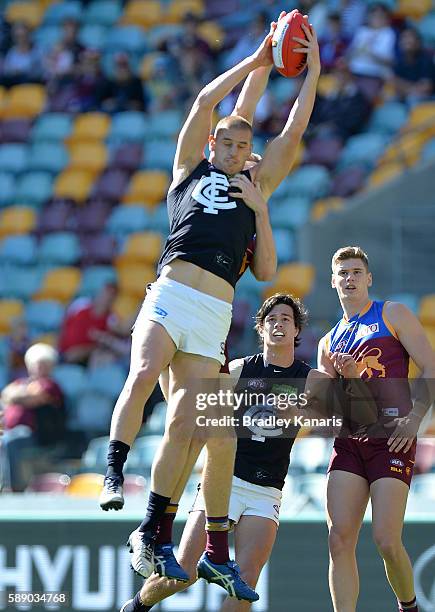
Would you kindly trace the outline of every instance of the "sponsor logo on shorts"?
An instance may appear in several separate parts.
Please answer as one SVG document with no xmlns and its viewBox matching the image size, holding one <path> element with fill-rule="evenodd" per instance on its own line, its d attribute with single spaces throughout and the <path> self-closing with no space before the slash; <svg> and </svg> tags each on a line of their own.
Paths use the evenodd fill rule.
<svg viewBox="0 0 435 612">
<path fill-rule="evenodd" d="M 403 474 L 403 469 L 397 468 L 399 467 L 391 466 L 390 469 L 390 471 L 401 474 Z"/>
<path fill-rule="evenodd" d="M 232 259 L 228 256 L 221 252 L 217 252 L 215 258 L 215 260 L 216 264 L 228 270 L 230 269 L 232 263 Z"/>
<path fill-rule="evenodd" d="M 157 306 L 154 306 L 154 310 L 155 314 L 160 315 L 158 316 L 166 317 L 168 313 L 163 309 Z"/>
<path fill-rule="evenodd" d="M 405 471 L 407 476 L 410 476 L 411 472 L 412 471 L 410 467 L 406 467 Z"/>
<path fill-rule="evenodd" d="M 390 464 L 395 466 L 404 467 L 405 464 L 404 463 L 402 460 L 395 458 L 393 458 L 390 460 Z"/>
</svg>

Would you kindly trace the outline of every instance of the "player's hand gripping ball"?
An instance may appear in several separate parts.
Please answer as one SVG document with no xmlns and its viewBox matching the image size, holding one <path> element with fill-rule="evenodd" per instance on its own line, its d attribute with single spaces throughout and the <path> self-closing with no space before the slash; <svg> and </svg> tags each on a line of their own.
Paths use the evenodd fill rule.
<svg viewBox="0 0 435 612">
<path fill-rule="evenodd" d="M 284 77 L 296 77 L 305 69 L 306 65 L 307 57 L 305 53 L 301 53 L 293 52 L 293 49 L 301 47 L 302 44 L 292 39 L 296 37 L 303 39 L 307 38 L 301 26 L 303 24 L 308 28 L 310 27 L 307 16 L 303 16 L 296 8 L 280 18 L 272 38 L 272 46 L 273 60 L 276 68 Z"/>
</svg>

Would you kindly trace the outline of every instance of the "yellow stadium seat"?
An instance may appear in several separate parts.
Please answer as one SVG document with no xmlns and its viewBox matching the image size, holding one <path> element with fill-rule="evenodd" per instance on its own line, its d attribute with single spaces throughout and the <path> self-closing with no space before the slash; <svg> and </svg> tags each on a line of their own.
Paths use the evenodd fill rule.
<svg viewBox="0 0 435 612">
<path fill-rule="evenodd" d="M 12 206 L 5 209 L 0 214 L 0 238 L 9 235 L 24 234 L 28 233 L 34 229 L 36 221 L 36 214 L 35 210 L 29 207 L 21 206 Z"/>
<path fill-rule="evenodd" d="M 24 84 L 22 85 L 17 85 L 11 88 L 5 100 L 2 111 L 2 117 L 6 119 L 23 118 L 32 118 L 41 113 L 44 109 L 46 101 L 46 92 L 44 86 L 36 84 Z"/>
<path fill-rule="evenodd" d="M 165 198 L 169 184 L 169 176 L 167 172 L 155 170 L 150 171 L 139 171 L 134 174 L 132 178 L 127 192 L 123 198 L 123 202 L 138 203 L 143 202 L 151 207 L 157 205 Z"/>
<path fill-rule="evenodd" d="M 5 299 L 0 301 L 0 334 L 7 334 L 10 332 L 13 321 L 18 318 L 22 316 L 23 312 L 23 305 L 21 301 L 12 299 Z"/>
<path fill-rule="evenodd" d="M 63 267 L 51 270 L 45 275 L 41 289 L 36 294 L 32 296 L 34 300 L 57 300 L 65 304 L 69 302 L 76 294 L 80 284 L 81 278 L 81 273 L 78 268 L 70 267 Z"/>
<path fill-rule="evenodd" d="M 131 234 L 127 239 L 124 250 L 121 255 L 116 258 L 117 264 L 122 264 L 128 262 L 132 264 L 136 263 L 144 263 L 155 264 L 160 257 L 163 245 L 162 236 L 159 232 L 142 232 Z"/>
<path fill-rule="evenodd" d="M 32 342 L 37 343 L 42 343 L 47 344 L 52 347 L 57 348 L 58 344 L 58 334 L 52 333 L 45 333 L 32 338 Z"/>
<path fill-rule="evenodd" d="M 392 162 L 381 165 L 373 171 L 369 178 L 369 186 L 374 187 L 379 186 L 385 183 L 402 174 L 404 169 L 403 164 L 396 162 Z"/>
<path fill-rule="evenodd" d="M 423 325 L 435 325 L 435 294 L 425 295 L 421 300 L 418 315 Z"/>
<path fill-rule="evenodd" d="M 318 81 L 317 90 L 318 94 L 323 95 L 321 96 L 326 96 L 337 90 L 338 86 L 338 80 L 336 75 L 331 73 L 329 74 L 322 74 Z"/>
<path fill-rule="evenodd" d="M 104 477 L 102 474 L 90 473 L 83 473 L 73 476 L 70 483 L 66 489 L 65 493 L 72 496 L 81 497 L 98 498 L 104 483 Z"/>
<path fill-rule="evenodd" d="M 115 301 L 112 309 L 115 315 L 124 322 L 133 321 L 136 317 L 140 306 L 145 296 L 144 292 L 140 298 L 127 294 L 123 293 L 119 293 Z"/>
<path fill-rule="evenodd" d="M 161 3 L 157 0 L 148 0 L 145 2 L 142 0 L 131 0 L 127 6 L 121 20 L 124 25 L 135 25 L 147 28 L 163 23 Z"/>
<path fill-rule="evenodd" d="M 310 292 L 312 288 L 315 276 L 315 271 L 313 265 L 304 263 L 298 262 L 296 263 L 283 264 L 279 267 L 273 284 L 265 290 L 263 294 L 265 298 L 269 297 L 275 293 L 282 292 L 291 294 L 298 298 L 302 298 Z"/>
<path fill-rule="evenodd" d="M 92 172 L 95 176 L 101 172 L 105 167 L 107 163 L 108 155 L 106 147 L 104 143 L 96 141 L 92 142 L 75 142 L 69 146 L 69 169 L 80 170 L 88 172 Z"/>
<path fill-rule="evenodd" d="M 8 5 L 6 11 L 6 20 L 10 23 L 23 22 L 31 28 L 37 27 L 40 23 L 45 9 L 37 2 L 33 1 L 28 2 L 14 2 Z"/>
<path fill-rule="evenodd" d="M 345 205 L 344 199 L 339 197 L 324 198 L 326 199 L 317 200 L 311 210 L 310 216 L 313 221 L 318 221 L 324 218 L 329 212 L 334 211 L 339 211 L 343 209 Z"/>
<path fill-rule="evenodd" d="M 147 284 L 156 280 L 156 271 L 154 266 L 147 264 L 139 264 L 131 265 L 131 263 L 120 262 L 115 264 L 118 276 L 118 283 L 121 293 L 129 295 L 130 297 L 143 300 L 145 296 L 145 290 Z"/>
<path fill-rule="evenodd" d="M 419 19 L 425 15 L 431 10 L 432 6 L 432 0 L 398 0 L 398 4 L 393 12 L 400 17 L 405 18 L 415 19 Z"/>
<path fill-rule="evenodd" d="M 79 115 L 75 121 L 72 134 L 68 137 L 67 142 L 71 144 L 77 141 L 92 141 L 105 139 L 110 129 L 111 119 L 107 114 L 96 112 L 90 112 Z"/>
<path fill-rule="evenodd" d="M 407 122 L 403 130 L 405 132 L 412 131 L 418 129 L 424 130 L 428 140 L 435 132 L 435 102 L 425 102 L 413 107 Z"/>
<path fill-rule="evenodd" d="M 225 41 L 225 31 L 216 23 L 212 21 L 204 21 L 199 25 L 197 30 L 199 35 L 205 40 L 214 51 L 218 51 L 223 45 Z"/>
<path fill-rule="evenodd" d="M 89 196 L 95 177 L 95 173 L 90 171 L 72 168 L 66 168 L 57 178 L 54 188 L 54 195 L 58 197 L 71 198 L 78 202 L 82 202 Z"/>
<path fill-rule="evenodd" d="M 187 14 L 193 14 L 201 17 L 204 13 L 204 4 L 202 0 L 172 0 L 165 13 L 165 21 L 172 23 L 180 23 Z"/>
<path fill-rule="evenodd" d="M 144 55 L 142 62 L 139 69 L 139 75 L 143 81 L 149 80 L 152 77 L 154 70 L 155 63 L 158 58 L 164 57 L 163 53 L 157 52 L 149 53 Z"/>
<path fill-rule="evenodd" d="M 409 133 L 403 135 L 397 140 L 390 145 L 380 160 L 380 165 L 381 165 L 393 162 L 397 162 L 402 165 L 402 169 L 405 166 L 413 166 L 420 158 L 422 149 L 428 137 L 423 133 Z"/>
</svg>

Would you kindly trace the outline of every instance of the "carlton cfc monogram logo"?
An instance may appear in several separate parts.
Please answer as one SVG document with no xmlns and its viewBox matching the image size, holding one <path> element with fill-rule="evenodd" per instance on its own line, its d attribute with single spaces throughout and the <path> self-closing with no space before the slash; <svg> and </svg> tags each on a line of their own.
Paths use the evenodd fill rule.
<svg viewBox="0 0 435 612">
<path fill-rule="evenodd" d="M 227 195 L 229 184 L 227 177 L 223 174 L 217 173 L 212 171 L 209 177 L 202 177 L 192 192 L 192 197 L 200 204 L 204 206 L 204 213 L 213 214 L 218 214 L 218 210 L 229 210 L 237 207 L 237 202 L 229 200 Z M 223 191 L 225 195 L 220 195 Z"/>
</svg>

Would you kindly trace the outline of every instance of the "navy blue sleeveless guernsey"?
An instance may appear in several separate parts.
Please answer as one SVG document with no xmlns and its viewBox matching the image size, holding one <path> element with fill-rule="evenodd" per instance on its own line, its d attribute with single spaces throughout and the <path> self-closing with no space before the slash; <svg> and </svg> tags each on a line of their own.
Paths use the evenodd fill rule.
<svg viewBox="0 0 435 612">
<path fill-rule="evenodd" d="M 255 232 L 255 213 L 239 198 L 227 196 L 230 187 L 227 175 L 214 167 L 208 160 L 204 159 L 186 179 L 168 193 L 167 204 L 170 227 L 170 233 L 166 241 L 158 266 L 158 275 L 166 264 L 177 258 L 190 262 L 224 279 L 234 287 L 238 279 L 246 250 Z M 244 170 L 243 174 L 250 178 L 249 172 Z"/>
</svg>

